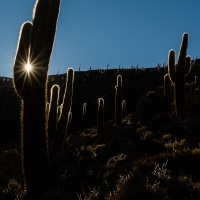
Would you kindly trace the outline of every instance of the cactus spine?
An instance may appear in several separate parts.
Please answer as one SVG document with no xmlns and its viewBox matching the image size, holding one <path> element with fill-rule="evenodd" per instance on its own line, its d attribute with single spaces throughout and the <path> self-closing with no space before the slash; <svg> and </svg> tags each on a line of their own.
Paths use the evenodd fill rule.
<svg viewBox="0 0 200 200">
<path fill-rule="evenodd" d="M 97 132 L 99 133 L 104 124 L 104 99 L 102 98 L 98 98 L 98 104 L 97 119 Z"/>
<path fill-rule="evenodd" d="M 117 75 L 117 85 L 115 87 L 116 91 L 115 96 L 115 125 L 121 125 L 122 123 L 122 77 L 121 75 Z"/>
<path fill-rule="evenodd" d="M 186 33 L 183 34 L 182 42 L 179 53 L 178 59 L 178 63 L 176 66 L 175 61 L 175 52 L 174 50 L 170 50 L 169 52 L 168 61 L 168 72 L 171 80 L 174 85 L 174 95 L 175 105 L 176 115 L 180 117 L 184 117 L 185 115 L 185 75 L 186 77 L 189 73 L 191 68 L 191 58 L 188 56 L 186 56 L 187 49 L 188 43 L 188 34 Z"/>
<path fill-rule="evenodd" d="M 49 181 L 48 178 L 48 170 L 49 160 L 47 140 L 47 129 L 46 100 L 47 74 L 56 31 L 56 27 L 60 4 L 60 0 L 37 0 L 35 6 L 33 18 L 33 23 L 27 22 L 22 25 L 17 47 L 16 56 L 14 62 L 14 79 L 13 79 L 15 88 L 18 94 L 22 99 L 21 126 L 21 139 L 23 172 L 25 180 L 25 184 L 28 196 L 33 198 L 39 196 L 48 186 Z M 24 65 L 30 61 L 33 69 L 29 72 L 26 71 Z"/>
</svg>

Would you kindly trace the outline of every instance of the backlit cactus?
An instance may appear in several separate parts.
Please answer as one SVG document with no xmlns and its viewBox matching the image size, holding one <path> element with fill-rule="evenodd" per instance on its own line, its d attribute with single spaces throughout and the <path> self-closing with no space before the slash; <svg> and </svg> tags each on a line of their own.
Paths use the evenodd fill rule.
<svg viewBox="0 0 200 200">
<path fill-rule="evenodd" d="M 115 125 L 121 125 L 122 123 L 122 77 L 123 76 L 119 75 L 117 77 L 117 85 L 115 87 L 116 90 L 115 95 Z"/>
<path fill-rule="evenodd" d="M 97 132 L 101 132 L 100 131 L 104 124 L 104 99 L 102 98 L 98 98 L 98 104 L 97 119 Z"/>
<path fill-rule="evenodd" d="M 50 93 L 50 100 L 49 107 L 48 124 L 48 128 L 49 144 L 49 151 L 51 151 L 53 141 L 56 133 L 58 120 L 58 107 L 59 99 L 60 89 L 59 85 L 56 84 L 52 86 Z"/>
<path fill-rule="evenodd" d="M 48 178 L 49 177 L 48 168 L 49 162 L 47 132 L 47 117 L 46 113 L 47 109 L 46 107 L 47 103 L 46 99 L 47 77 L 48 69 L 56 31 L 56 27 L 60 4 L 60 0 L 37 0 L 35 6 L 33 17 L 33 23 L 29 22 L 24 23 L 21 28 L 18 45 L 14 62 L 14 85 L 17 92 L 22 99 L 21 126 L 22 155 L 23 169 L 25 180 L 27 195 L 33 197 L 40 195 L 48 186 L 49 181 Z M 25 71 L 25 64 L 30 62 L 32 68 L 30 72 Z"/>
<path fill-rule="evenodd" d="M 174 85 L 174 95 L 175 105 L 176 115 L 180 117 L 184 117 L 185 115 L 185 75 L 186 77 L 189 73 L 191 68 L 191 58 L 188 56 L 186 56 L 187 49 L 188 43 L 188 34 L 186 33 L 183 34 L 182 42 L 179 53 L 178 62 L 177 66 L 175 63 L 175 52 L 174 50 L 170 50 L 169 52 L 168 59 L 168 72 L 171 80 Z"/>
<path fill-rule="evenodd" d="M 60 116 L 58 123 L 57 129 L 53 145 L 51 154 L 54 155 L 61 152 L 63 149 L 65 140 L 67 135 L 68 125 L 69 119 L 70 119 L 73 93 L 74 74 L 74 72 L 73 68 L 69 68 L 67 72 L 66 79 L 66 86 L 64 96 L 63 95 L 63 100 L 61 105 Z"/>
<path fill-rule="evenodd" d="M 171 81 L 169 75 L 170 74 L 166 74 L 164 77 L 164 93 L 165 103 L 168 104 L 170 103 L 172 97 L 171 94 Z"/>
<path fill-rule="evenodd" d="M 86 125 L 87 121 L 87 103 L 83 103 L 82 117 L 81 121 L 82 120 L 81 124 L 83 130 L 84 129 Z"/>
<path fill-rule="evenodd" d="M 123 100 L 122 103 L 122 117 L 125 117 L 126 107 L 126 100 Z"/>
</svg>

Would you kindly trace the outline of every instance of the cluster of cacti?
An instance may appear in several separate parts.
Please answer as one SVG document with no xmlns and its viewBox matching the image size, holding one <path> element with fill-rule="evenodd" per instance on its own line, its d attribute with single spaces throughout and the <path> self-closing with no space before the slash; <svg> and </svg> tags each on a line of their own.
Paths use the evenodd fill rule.
<svg viewBox="0 0 200 200">
<path fill-rule="evenodd" d="M 56 31 L 56 27 L 60 4 L 60 0 L 36 0 L 33 18 L 33 23 L 29 22 L 25 22 L 21 28 L 18 45 L 14 65 L 14 82 L 15 88 L 22 100 L 21 125 L 22 123 L 21 132 L 22 156 L 23 171 L 25 179 L 25 185 L 28 196 L 35 197 L 41 194 L 48 187 L 51 182 L 49 177 L 49 156 L 53 157 L 58 153 L 62 152 L 72 118 L 72 104 L 74 77 L 74 72 L 73 68 L 69 68 L 66 74 L 66 85 L 61 105 L 59 105 L 60 91 L 59 85 L 55 84 L 52 87 L 50 93 L 50 100 L 47 105 L 47 82 L 49 65 Z M 191 58 L 186 55 L 188 40 L 188 34 L 184 32 L 177 65 L 175 63 L 175 54 L 174 50 L 170 50 L 168 60 L 168 73 L 164 77 L 164 96 L 167 103 L 171 102 L 171 88 L 172 82 L 174 87 L 174 98 L 176 115 L 180 117 L 185 117 L 185 77 L 189 74 L 191 66 Z M 115 87 L 114 120 L 114 125 L 122 125 L 122 120 L 125 115 L 126 103 L 122 96 L 122 75 L 117 74 L 117 83 Z M 97 132 L 100 133 L 104 124 L 104 98 L 98 98 L 97 123 Z M 82 114 L 82 128 L 86 123 L 86 110 L 87 104 L 84 102 Z M 24 67 L 26 63 L 32 64 L 32 70 L 28 72 Z M 160 69 L 160 64 L 158 68 Z"/>
<path fill-rule="evenodd" d="M 63 150 L 64 144 L 64 142 L 67 136 L 68 126 L 69 122 L 71 122 L 72 114 L 71 110 L 72 102 L 73 90 L 74 76 L 74 72 L 73 68 L 69 68 L 67 72 L 66 79 L 66 85 L 64 94 L 62 102 L 60 108 L 56 108 L 59 109 L 59 115 L 55 137 L 53 138 L 52 145 L 51 154 L 52 156 L 55 155 Z"/>
<path fill-rule="evenodd" d="M 14 63 L 14 83 L 16 91 L 22 99 L 22 106 L 21 117 L 22 125 L 21 129 L 22 155 L 23 170 L 25 179 L 25 184 L 27 192 L 27 195 L 32 197 L 37 196 L 42 193 L 44 189 L 48 187 L 49 181 L 49 158 L 47 130 L 47 117 L 46 113 L 47 109 L 46 105 L 47 95 L 46 97 L 47 87 L 47 77 L 50 59 L 52 51 L 60 5 L 60 0 L 37 0 L 35 6 L 33 16 L 33 22 L 26 22 L 22 25 L 19 37 L 18 46 Z M 25 64 L 29 62 L 32 66 L 32 70 L 28 73 L 25 69 Z"/>
<path fill-rule="evenodd" d="M 115 95 L 115 125 L 121 125 L 122 123 L 122 77 L 121 75 L 117 75 L 117 85 L 115 87 L 116 90 Z"/>
<path fill-rule="evenodd" d="M 185 115 L 185 75 L 186 77 L 189 73 L 191 68 L 191 58 L 188 56 L 186 56 L 187 49 L 188 43 L 188 34 L 184 32 L 183 36 L 179 54 L 178 58 L 178 62 L 179 63 L 175 64 L 175 52 L 174 50 L 170 50 L 169 52 L 168 61 L 168 73 L 171 81 L 174 85 L 174 95 L 175 107 L 176 115 L 180 117 L 184 117 Z"/>
</svg>

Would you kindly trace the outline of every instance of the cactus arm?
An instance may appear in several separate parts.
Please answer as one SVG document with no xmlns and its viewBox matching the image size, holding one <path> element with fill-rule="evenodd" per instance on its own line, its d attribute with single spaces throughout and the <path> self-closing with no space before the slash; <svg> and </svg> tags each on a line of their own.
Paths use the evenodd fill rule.
<svg viewBox="0 0 200 200">
<path fill-rule="evenodd" d="M 59 85 L 56 84 L 52 86 L 50 93 L 50 102 L 49 111 L 48 128 L 49 144 L 49 150 L 51 151 L 53 139 L 54 139 L 56 132 L 58 120 L 58 103 L 59 99 L 60 89 Z"/>
<path fill-rule="evenodd" d="M 40 81 L 39 79 L 40 84 L 42 84 L 47 81 L 46 80 L 51 55 L 53 47 L 55 35 L 56 33 L 56 27 L 59 13 L 60 1 L 61 0 L 39 0 L 36 2 L 35 11 L 34 9 L 33 27 L 31 40 L 30 55 L 30 61 L 36 71 L 37 75 L 37 78 L 40 77 Z M 34 79 L 34 77 L 31 78 Z"/>
<path fill-rule="evenodd" d="M 21 97 L 22 93 L 24 84 L 27 74 L 25 69 L 25 65 L 28 61 L 29 49 L 30 42 L 30 38 L 32 27 L 32 23 L 28 22 L 26 22 L 22 24 L 20 32 L 18 41 L 18 45 L 14 62 L 13 73 L 13 79 L 16 91 Z"/>
<path fill-rule="evenodd" d="M 46 82 L 45 78 L 48 68 L 48 62 L 50 58 L 51 57 L 47 57 L 46 53 L 47 43 L 47 38 L 49 21 L 50 11 L 50 1 L 46 0 L 37 0 L 35 7 L 33 17 L 34 15 L 33 21 L 33 25 L 31 38 L 30 55 L 30 61 L 37 73 L 37 76 L 40 76 L 40 80 L 41 82 L 43 76 L 44 80 Z"/>
<path fill-rule="evenodd" d="M 63 98 L 62 105 L 62 112 L 63 118 L 66 114 L 66 117 L 71 110 L 72 103 L 73 89 L 74 76 L 74 72 L 73 68 L 69 68 L 67 74 L 66 81 L 67 79 L 65 91 Z"/>
<path fill-rule="evenodd" d="M 164 96 L 169 96 L 170 92 L 171 82 L 170 81 L 169 74 L 166 74 L 164 77 Z"/>
<path fill-rule="evenodd" d="M 176 72 L 175 57 L 175 52 L 174 50 L 170 50 L 168 56 L 168 71 L 171 82 L 174 83 L 176 82 Z"/>
<path fill-rule="evenodd" d="M 187 56 L 185 60 L 185 65 L 184 72 L 184 76 L 186 76 L 190 73 L 191 69 L 191 57 L 189 56 Z"/>
<path fill-rule="evenodd" d="M 182 37 L 182 41 L 179 52 L 178 61 L 178 67 L 184 67 L 185 65 L 185 61 L 186 55 L 188 44 L 188 34 L 186 33 L 184 33 Z"/>
<path fill-rule="evenodd" d="M 50 12 L 51 14 L 49 20 L 48 32 L 47 41 L 48 41 L 47 46 L 47 56 L 50 57 L 52 53 L 54 41 L 56 35 L 56 27 L 58 26 L 56 26 L 58 22 L 59 10 L 61 2 L 61 0 L 51 0 L 52 4 L 51 2 Z M 55 27 L 55 28 L 51 28 L 54 27 Z"/>
</svg>

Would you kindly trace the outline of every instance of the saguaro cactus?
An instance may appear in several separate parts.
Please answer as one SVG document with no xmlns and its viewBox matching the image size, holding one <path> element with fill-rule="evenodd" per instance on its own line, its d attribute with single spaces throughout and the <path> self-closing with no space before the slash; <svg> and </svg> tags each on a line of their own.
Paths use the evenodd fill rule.
<svg viewBox="0 0 200 200">
<path fill-rule="evenodd" d="M 175 52 L 174 50 L 170 50 L 169 52 L 168 59 L 168 72 L 171 80 L 174 85 L 174 95 L 175 105 L 176 115 L 180 117 L 184 117 L 185 115 L 185 75 L 186 77 L 189 73 L 191 68 L 191 58 L 188 56 L 186 56 L 187 49 L 188 43 L 188 34 L 186 33 L 183 34 L 182 42 L 179 53 L 178 59 L 178 63 L 176 66 L 175 61 Z"/>
<path fill-rule="evenodd" d="M 67 135 L 68 125 L 68 124 L 70 117 L 72 103 L 73 91 L 74 73 L 74 72 L 73 68 L 69 68 L 67 72 L 65 94 L 64 92 L 63 100 L 61 106 L 61 108 L 60 119 L 59 119 L 56 133 L 53 146 L 52 147 L 52 155 L 55 155 L 63 150 L 65 140 Z"/>
<path fill-rule="evenodd" d="M 98 104 L 97 119 L 97 132 L 100 132 L 101 129 L 104 124 L 104 99 L 102 98 L 98 98 Z"/>
<path fill-rule="evenodd" d="M 35 6 L 33 16 L 33 23 L 27 22 L 22 25 L 19 37 L 19 40 L 14 63 L 14 85 L 18 94 L 22 99 L 21 125 L 22 157 L 23 169 L 25 180 L 25 184 L 28 196 L 34 198 L 41 194 L 48 184 L 48 168 L 49 160 L 47 140 L 47 131 L 46 98 L 47 76 L 51 54 L 53 46 L 56 29 L 58 14 L 59 14 L 60 0 L 37 0 Z M 29 62 L 32 66 L 31 72 L 27 72 L 25 69 L 25 64 Z"/>
<path fill-rule="evenodd" d="M 117 125 L 121 125 L 122 123 L 122 77 L 123 76 L 119 75 L 117 77 L 117 85 L 115 87 L 116 91 L 115 96 L 115 124 Z"/>
<path fill-rule="evenodd" d="M 60 89 L 59 85 L 55 84 L 54 84 L 51 89 L 50 94 L 49 112 L 48 122 L 48 126 L 49 146 L 50 151 L 51 151 L 53 140 L 55 136 L 57 128 L 58 118 L 58 105 L 59 99 Z"/>
<path fill-rule="evenodd" d="M 169 75 L 170 74 L 166 74 L 164 77 L 164 93 L 165 103 L 168 104 L 170 103 L 172 97 L 171 96 L 171 81 Z"/>
<path fill-rule="evenodd" d="M 83 130 L 86 126 L 87 120 L 87 103 L 83 103 L 82 117 L 81 121 L 82 119 L 81 124 Z"/>
<path fill-rule="evenodd" d="M 126 107 L 126 100 L 123 100 L 122 103 L 122 117 L 125 117 Z"/>
</svg>

